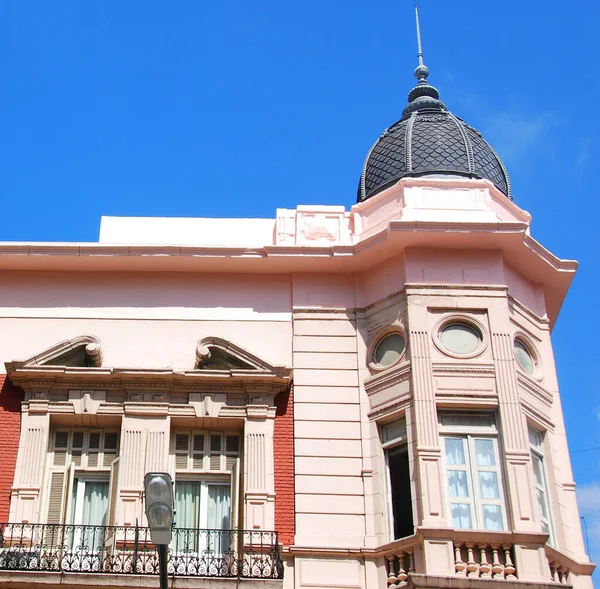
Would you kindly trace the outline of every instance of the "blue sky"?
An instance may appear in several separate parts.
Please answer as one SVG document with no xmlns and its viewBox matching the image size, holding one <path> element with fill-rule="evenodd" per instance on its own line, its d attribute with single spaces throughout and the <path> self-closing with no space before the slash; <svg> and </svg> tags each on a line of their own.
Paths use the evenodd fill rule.
<svg viewBox="0 0 600 589">
<path fill-rule="evenodd" d="M 352 205 L 359 175 L 367 150 L 382 131 L 401 116 L 416 63 L 412 0 L 282 2 L 273 0 L 167 1 L 65 0 L 60 1 L 5 0 L 0 3 L 0 145 L 3 218 L 0 240 L 96 241 L 101 215 L 132 215 L 274 217 L 275 208 L 311 203 Z M 582 451 L 600 446 L 595 346 L 598 332 L 592 317 L 599 285 L 597 231 L 597 168 L 600 119 L 593 109 L 599 92 L 597 33 L 600 3 L 550 0 L 455 0 L 420 0 L 425 58 L 442 99 L 454 113 L 479 129 L 505 160 L 512 178 L 515 201 L 534 216 L 532 235 L 559 257 L 578 259 L 581 265 L 554 332 L 555 351 L 573 463 L 594 557 L 600 561 L 600 450 Z"/>
</svg>

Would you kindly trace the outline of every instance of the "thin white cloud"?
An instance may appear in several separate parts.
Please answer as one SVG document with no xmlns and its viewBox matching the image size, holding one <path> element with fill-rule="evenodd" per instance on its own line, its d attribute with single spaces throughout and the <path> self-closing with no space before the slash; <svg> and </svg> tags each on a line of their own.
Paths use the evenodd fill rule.
<svg viewBox="0 0 600 589">
<path fill-rule="evenodd" d="M 550 111 L 529 114 L 513 109 L 509 106 L 504 109 L 496 112 L 489 112 L 483 118 L 482 132 L 507 164 L 518 165 L 530 154 L 538 153 L 541 147 L 546 144 L 548 137 L 554 128 L 560 123 L 560 119 Z"/>
</svg>

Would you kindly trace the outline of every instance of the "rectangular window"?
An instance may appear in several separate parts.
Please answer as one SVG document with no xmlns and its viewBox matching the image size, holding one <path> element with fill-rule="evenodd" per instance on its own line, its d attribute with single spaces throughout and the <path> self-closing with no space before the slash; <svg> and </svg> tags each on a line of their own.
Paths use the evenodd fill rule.
<svg viewBox="0 0 600 589">
<path fill-rule="evenodd" d="M 497 433 L 494 418 L 488 414 L 461 415 L 451 414 L 440 414 L 440 430 L 442 434 L 447 496 L 450 525 L 458 529 L 483 529 L 497 531 L 506 530 L 505 502 L 502 481 L 502 472 L 498 448 Z"/>
<path fill-rule="evenodd" d="M 174 432 L 172 445 L 175 463 L 175 527 L 172 545 L 172 550 L 182 558 L 185 554 L 202 553 L 208 550 L 220 554 L 224 553 L 233 539 L 229 531 L 237 528 L 240 447 L 240 434 L 220 432 L 192 430 Z"/>
<path fill-rule="evenodd" d="M 528 431 L 531 452 L 534 486 L 538 508 L 538 513 L 543 533 L 549 534 L 548 544 L 553 545 L 553 534 L 550 510 L 547 481 L 544 457 L 544 434 L 530 427 L 529 426 Z"/>
<path fill-rule="evenodd" d="M 414 525 L 412 505 L 411 483 L 405 419 L 401 419 L 382 425 L 381 432 L 382 446 L 384 450 L 387 470 L 387 482 L 389 503 L 388 510 L 389 516 L 388 520 L 392 540 L 408 536 L 414 534 Z"/>
<path fill-rule="evenodd" d="M 47 524 L 73 524 L 79 526 L 102 526 L 112 524 L 110 500 L 112 495 L 116 495 L 116 486 L 118 463 L 118 431 L 104 430 L 61 429 L 53 431 L 49 453 L 49 466 L 47 496 Z"/>
</svg>

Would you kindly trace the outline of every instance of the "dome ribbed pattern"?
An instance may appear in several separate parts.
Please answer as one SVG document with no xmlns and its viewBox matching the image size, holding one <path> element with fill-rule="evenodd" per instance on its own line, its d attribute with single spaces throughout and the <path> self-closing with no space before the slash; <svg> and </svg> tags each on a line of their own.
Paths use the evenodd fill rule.
<svg viewBox="0 0 600 589">
<path fill-rule="evenodd" d="M 432 174 L 449 175 L 489 179 L 502 193 L 511 198 L 509 177 L 504 165 L 494 150 L 483 138 L 480 133 L 455 116 L 437 99 L 429 99 L 420 103 L 417 98 L 405 109 L 403 117 L 383 133 L 369 152 L 364 165 L 358 191 L 358 202 L 368 199 L 404 177 Z"/>
</svg>

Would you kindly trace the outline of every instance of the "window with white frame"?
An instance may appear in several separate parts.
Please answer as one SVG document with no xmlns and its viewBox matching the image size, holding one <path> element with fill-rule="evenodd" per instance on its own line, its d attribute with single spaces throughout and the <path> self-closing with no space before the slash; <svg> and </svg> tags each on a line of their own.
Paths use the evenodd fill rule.
<svg viewBox="0 0 600 589">
<path fill-rule="evenodd" d="M 382 447 L 384 451 L 386 464 L 386 476 L 388 504 L 388 526 L 391 540 L 405 537 L 414 534 L 414 524 L 412 508 L 412 499 L 406 422 L 403 418 L 381 425 L 381 432 Z"/>
<path fill-rule="evenodd" d="M 502 476 L 502 472 L 494 414 L 465 414 L 439 413 L 439 419 L 443 448 L 449 520 L 450 525 L 458 529 L 483 529 L 497 531 L 505 530 L 507 521 Z"/>
<path fill-rule="evenodd" d="M 118 471 L 118 449 L 119 433 L 115 430 L 93 429 L 61 429 L 52 431 L 49 453 L 49 462 L 47 492 L 47 512 L 46 523 L 51 524 L 69 524 L 75 526 L 69 533 L 68 542 L 73 549 L 80 545 L 100 545 L 104 531 L 98 527 L 112 524 L 116 495 L 116 483 Z"/>
<path fill-rule="evenodd" d="M 540 522 L 543 531 L 549 535 L 548 543 L 553 545 L 553 533 L 549 500 L 547 480 L 544 456 L 544 434 L 530 427 L 529 426 L 528 431 L 530 445 L 534 484 Z"/>
<path fill-rule="evenodd" d="M 173 542 L 173 549 L 177 552 L 202 552 L 206 550 L 222 551 L 229 541 L 220 531 L 237 528 L 240 443 L 240 436 L 235 433 L 191 430 L 189 431 L 176 431 L 173 436 L 173 442 L 175 465 L 175 524 L 176 530 Z"/>
</svg>

